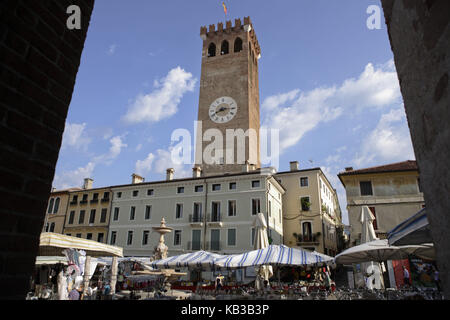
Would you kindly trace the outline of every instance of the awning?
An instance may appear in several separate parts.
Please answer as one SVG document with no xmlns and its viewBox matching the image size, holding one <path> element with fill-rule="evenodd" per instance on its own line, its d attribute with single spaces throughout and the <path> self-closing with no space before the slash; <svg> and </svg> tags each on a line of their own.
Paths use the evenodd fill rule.
<svg viewBox="0 0 450 320">
<path fill-rule="evenodd" d="M 219 259 L 215 261 L 216 268 L 229 269 L 233 269 L 257 266 L 265 265 L 278 266 L 310 266 L 326 264 L 331 264 L 334 262 L 334 258 L 323 254 L 319 254 L 303 249 L 291 248 L 284 245 L 270 245 L 263 249 L 256 250 L 236 255 L 230 255 L 224 258 Z"/>
<path fill-rule="evenodd" d="M 87 256 L 97 257 L 106 256 L 112 256 L 123 257 L 123 249 L 120 247 L 108 245 L 95 241 L 53 233 L 41 233 L 40 239 L 39 256 L 56 256 L 61 255 L 63 249 L 68 248 L 76 249 L 85 251 Z"/>
<path fill-rule="evenodd" d="M 314 265 L 331 264 L 335 262 L 332 257 L 322 254 L 318 254 L 302 249 L 291 248 L 283 245 L 270 245 L 266 248 L 247 252 L 241 254 L 225 255 L 221 255 L 203 251 L 199 251 L 181 255 L 170 257 L 166 259 L 156 261 L 151 264 L 152 268 L 169 269 L 174 269 L 186 267 L 193 269 L 235 269 L 265 265 L 280 266 L 310 266 Z"/>
<path fill-rule="evenodd" d="M 118 258 L 118 263 L 125 262 L 136 262 L 143 266 L 144 267 L 149 270 L 154 270 L 152 269 L 151 264 L 150 257 L 125 257 L 121 258 Z M 102 265 L 112 265 L 112 257 L 99 257 L 94 260 L 99 264 Z"/>
<path fill-rule="evenodd" d="M 201 250 L 195 252 L 169 257 L 165 259 L 155 261 L 150 264 L 155 269 L 177 269 L 186 267 L 193 269 L 209 269 L 214 268 L 214 263 L 217 259 L 222 258 L 225 256 Z"/>
<path fill-rule="evenodd" d="M 416 245 L 426 243 L 433 243 L 431 236 L 425 207 L 417 213 L 411 217 L 402 222 L 389 232 L 387 237 L 390 245 Z"/>
<path fill-rule="evenodd" d="M 37 256 L 36 259 L 35 265 L 48 265 L 63 264 L 67 265 L 68 263 L 68 261 L 66 257 L 62 256 Z"/>
</svg>

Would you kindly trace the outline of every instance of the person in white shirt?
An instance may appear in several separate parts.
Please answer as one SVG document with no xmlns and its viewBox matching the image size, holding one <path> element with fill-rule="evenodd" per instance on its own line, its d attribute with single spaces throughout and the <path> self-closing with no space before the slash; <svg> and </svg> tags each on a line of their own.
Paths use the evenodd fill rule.
<svg viewBox="0 0 450 320">
<path fill-rule="evenodd" d="M 403 272 L 404 282 L 404 286 L 410 286 L 410 275 L 408 270 L 404 265 L 403 267 Z"/>
</svg>

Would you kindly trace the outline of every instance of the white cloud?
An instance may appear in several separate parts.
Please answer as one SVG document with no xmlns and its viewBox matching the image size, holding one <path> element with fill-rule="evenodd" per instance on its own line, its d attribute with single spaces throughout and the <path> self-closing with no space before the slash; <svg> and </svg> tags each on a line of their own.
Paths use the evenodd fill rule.
<svg viewBox="0 0 450 320">
<path fill-rule="evenodd" d="M 149 153 L 146 159 L 137 161 L 135 167 L 135 172 L 140 175 L 145 175 L 151 171 L 155 157 L 156 156 L 152 153 Z"/>
<path fill-rule="evenodd" d="M 409 129 L 407 125 L 405 113 L 403 107 L 392 109 L 391 111 L 382 115 L 376 127 L 363 141 L 360 150 L 353 161 L 357 167 L 362 167 L 382 162 L 385 163 L 415 159 Z"/>
<path fill-rule="evenodd" d="M 169 70 L 168 76 L 154 83 L 157 84 L 151 93 L 144 95 L 139 95 L 129 107 L 127 112 L 123 118 L 124 121 L 130 124 L 135 123 L 147 122 L 151 123 L 159 121 L 170 117 L 177 113 L 180 102 L 183 96 L 186 92 L 193 91 L 195 86 L 196 80 L 191 73 L 187 72 L 179 67 Z"/>
<path fill-rule="evenodd" d="M 287 102 L 294 100 L 298 95 L 300 91 L 299 89 L 296 89 L 289 92 L 272 96 L 269 97 L 264 100 L 262 106 L 263 109 L 272 110 Z"/>
<path fill-rule="evenodd" d="M 108 49 L 107 54 L 111 56 L 115 54 L 117 47 L 117 45 L 115 44 L 111 44 L 113 45 L 110 45 Z"/>
<path fill-rule="evenodd" d="M 193 164 L 186 164 L 175 161 L 172 157 L 172 152 L 178 152 L 174 147 L 170 147 L 169 150 L 159 149 L 154 153 L 149 153 L 146 159 L 137 161 L 135 166 L 135 170 L 137 174 L 144 175 L 151 173 L 165 177 L 166 169 L 173 168 L 175 172 L 174 174 L 175 178 L 182 178 L 189 177 L 191 172 L 189 171 Z"/>
<path fill-rule="evenodd" d="M 265 100 L 263 104 L 270 107 L 263 122 L 262 128 L 280 129 L 280 154 L 286 149 L 298 143 L 305 133 L 315 128 L 320 122 L 333 120 L 341 114 L 342 110 L 340 107 L 332 107 L 328 105 L 327 100 L 335 94 L 336 89 L 332 88 L 318 88 L 306 93 L 302 93 L 293 101 L 287 106 L 283 107 L 277 103 L 281 101 L 287 101 L 294 96 L 292 91 L 285 96 L 278 95 L 279 99 L 271 97 Z"/>
<path fill-rule="evenodd" d="M 53 182 L 53 186 L 58 189 L 65 189 L 75 187 L 82 187 L 85 178 L 92 177 L 92 174 L 96 165 L 94 162 L 90 162 L 84 167 L 80 167 L 75 170 L 71 171 L 66 171 L 59 175 L 55 175 Z"/>
<path fill-rule="evenodd" d="M 135 149 L 136 152 L 141 150 L 143 145 L 142 144 L 138 144 Z"/>
<path fill-rule="evenodd" d="M 91 138 L 87 135 L 86 130 L 86 123 L 79 124 L 73 123 L 72 124 L 67 122 L 65 128 L 63 136 L 62 145 L 61 149 L 65 149 L 69 147 L 75 148 L 77 150 L 81 150 L 86 151 L 90 142 L 91 142 Z"/>
<path fill-rule="evenodd" d="M 55 174 L 53 182 L 53 186 L 58 189 L 65 188 L 77 187 L 82 186 L 83 182 L 85 178 L 92 178 L 93 173 L 95 168 L 98 164 L 110 165 L 114 159 L 116 159 L 120 154 L 123 148 L 125 148 L 128 146 L 122 141 L 124 137 L 120 136 L 115 136 L 109 140 L 110 144 L 111 144 L 108 152 L 104 154 L 94 157 L 86 166 L 78 168 L 74 170 L 64 171 L 60 174 Z"/>
<path fill-rule="evenodd" d="M 122 150 L 122 148 L 125 148 L 129 146 L 122 141 L 124 138 L 121 136 L 116 136 L 112 138 L 109 141 L 111 145 L 108 153 L 95 157 L 93 161 L 96 163 L 100 163 L 111 164 L 112 160 L 113 160 L 119 156 Z"/>
<path fill-rule="evenodd" d="M 400 101 L 401 96 L 396 72 L 391 61 L 375 68 L 370 62 L 357 79 L 347 79 L 338 87 L 320 87 L 307 92 L 300 92 L 298 89 L 268 97 L 262 103 L 263 109 L 266 113 L 261 126 L 280 130 L 280 153 L 299 142 L 304 135 L 315 128 L 321 123 L 333 120 L 344 114 L 350 114 L 368 108 L 381 108 Z"/>
<path fill-rule="evenodd" d="M 336 103 L 354 107 L 360 110 L 363 108 L 377 108 L 387 106 L 399 100 L 401 97 L 397 74 L 390 59 L 390 61 L 383 65 L 375 68 L 372 63 L 367 64 L 363 72 L 358 79 L 349 79 L 345 80 L 337 92 L 336 99 Z"/>
</svg>

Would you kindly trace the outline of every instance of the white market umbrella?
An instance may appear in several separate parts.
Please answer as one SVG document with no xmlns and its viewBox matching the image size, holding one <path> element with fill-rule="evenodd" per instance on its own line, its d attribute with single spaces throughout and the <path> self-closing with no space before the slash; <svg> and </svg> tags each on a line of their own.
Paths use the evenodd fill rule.
<svg viewBox="0 0 450 320">
<path fill-rule="evenodd" d="M 364 243 L 372 241 L 378 239 L 375 232 L 373 225 L 373 221 L 376 220 L 374 216 L 368 207 L 369 206 L 363 206 L 361 210 L 360 221 L 361 225 L 362 223 L 361 243 Z"/>
<path fill-rule="evenodd" d="M 389 260 L 399 260 L 407 258 L 409 254 L 406 250 L 403 250 L 399 247 L 389 245 L 387 239 L 383 239 L 381 240 L 376 240 L 352 247 L 342 252 L 335 257 L 336 263 L 340 264 L 344 264 L 361 263 L 373 261 L 382 263 L 381 262 Z"/>
<path fill-rule="evenodd" d="M 264 249 L 270 246 L 269 245 L 267 230 L 267 224 L 263 214 L 262 213 L 258 213 L 254 221 L 253 225 L 255 228 L 255 235 L 254 248 L 255 250 Z M 255 282 L 256 289 L 262 289 L 262 281 L 267 280 L 273 276 L 273 270 L 272 266 L 266 265 L 261 265 L 257 270 L 257 278 Z"/>
<path fill-rule="evenodd" d="M 342 252 L 335 257 L 335 263 L 341 264 L 362 263 L 371 261 L 380 262 L 391 260 L 400 260 L 408 258 L 408 256 L 412 254 L 425 259 L 433 259 L 435 253 L 433 244 L 414 245 L 402 246 L 390 246 L 387 239 L 382 239 L 380 240 L 376 240 L 356 246 L 350 248 Z"/>
<path fill-rule="evenodd" d="M 398 246 L 399 249 L 423 259 L 428 260 L 435 260 L 435 251 L 434 244 L 432 243 L 425 243 L 427 244 L 416 245 L 412 245 Z"/>
<path fill-rule="evenodd" d="M 375 218 L 368 206 L 362 206 L 360 219 L 361 225 L 362 223 L 361 243 L 367 243 L 378 239 L 373 226 L 373 222 Z M 378 268 L 378 270 L 382 270 L 381 263 L 375 266 L 373 261 L 369 261 L 371 262 L 361 264 L 362 265 L 363 270 L 368 270 L 372 271 Z M 379 284 L 384 288 L 384 282 L 382 277 L 382 273 L 378 273 L 375 277 L 375 283 Z M 372 288 L 372 283 L 365 284 L 370 288 Z"/>
</svg>

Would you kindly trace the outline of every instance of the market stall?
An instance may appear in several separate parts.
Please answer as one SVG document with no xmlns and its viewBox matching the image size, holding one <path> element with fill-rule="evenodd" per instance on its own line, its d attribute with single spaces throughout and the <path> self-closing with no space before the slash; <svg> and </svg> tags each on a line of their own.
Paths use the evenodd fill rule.
<svg viewBox="0 0 450 320">
<path fill-rule="evenodd" d="M 53 233 L 42 233 L 40 238 L 39 255 L 36 259 L 36 269 L 30 285 L 32 290 L 29 295 L 29 299 L 50 299 L 67 300 L 70 292 L 75 288 L 79 291 L 78 295 L 87 293 L 89 288 L 89 284 L 98 264 L 96 260 L 92 260 L 92 257 L 122 257 L 123 253 L 122 248 L 105 244 L 90 240 Z M 115 278 L 114 274 L 111 278 Z"/>
</svg>

